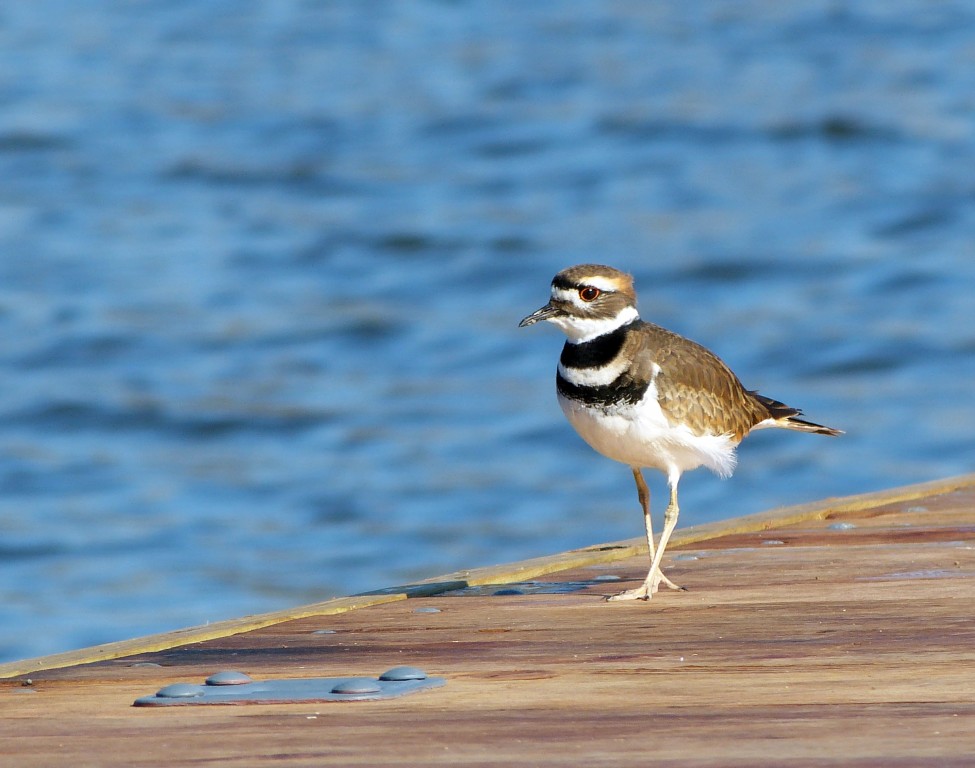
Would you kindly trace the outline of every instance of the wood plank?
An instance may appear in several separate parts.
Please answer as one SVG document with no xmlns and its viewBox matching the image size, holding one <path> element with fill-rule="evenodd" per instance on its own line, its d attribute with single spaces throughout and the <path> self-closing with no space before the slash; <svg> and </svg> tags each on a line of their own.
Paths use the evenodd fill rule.
<svg viewBox="0 0 975 768">
<path fill-rule="evenodd" d="M 581 566 L 625 559 L 646 551 L 646 544 L 641 536 L 629 540 L 609 543 L 513 563 L 459 571 L 418 582 L 355 596 L 336 598 L 312 604 L 176 630 L 171 632 L 125 640 L 41 657 L 0 664 L 0 679 L 16 677 L 36 671 L 118 658 L 142 652 L 160 650 L 253 630 L 295 618 L 330 615 L 368 606 L 439 593 L 471 585 L 511 583 Z M 975 485 L 975 473 L 892 489 L 780 508 L 747 516 L 677 530 L 671 540 L 672 549 L 721 536 L 780 527 L 808 520 L 822 519 L 833 514 L 879 508 L 886 504 L 928 497 Z"/>
<path fill-rule="evenodd" d="M 195 764 L 211 762 L 237 765 L 637 765 L 842 765 L 847 766 L 968 765 L 975 750 L 975 616 L 975 476 L 925 487 L 823 503 L 814 511 L 775 515 L 691 534 L 669 553 L 667 573 L 689 592 L 659 594 L 649 603 L 606 603 L 603 597 L 642 578 L 646 568 L 645 553 L 588 562 L 579 555 L 568 568 L 553 570 L 550 563 L 473 572 L 441 582 L 504 583 L 513 574 L 537 593 L 520 595 L 433 593 L 330 614 L 310 613 L 245 631 L 118 659 L 32 672 L 30 686 L 23 679 L 0 682 L 0 743 L 12 766 Z M 130 707 L 133 700 L 174 681 L 197 681 L 220 668 L 241 669 L 255 678 L 368 675 L 405 662 L 449 679 L 446 687 L 404 699 L 373 703 L 143 709 Z M 416 613 L 418 607 L 439 607 L 439 613 Z"/>
</svg>

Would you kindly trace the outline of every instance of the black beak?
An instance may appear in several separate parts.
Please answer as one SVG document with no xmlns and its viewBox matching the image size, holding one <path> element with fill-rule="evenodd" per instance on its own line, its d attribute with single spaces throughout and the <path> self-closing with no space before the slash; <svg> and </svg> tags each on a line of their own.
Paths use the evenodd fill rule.
<svg viewBox="0 0 975 768">
<path fill-rule="evenodd" d="M 562 314 L 564 311 L 550 303 L 549 303 L 534 312 L 521 320 L 518 327 L 526 327 L 543 320 Z"/>
</svg>

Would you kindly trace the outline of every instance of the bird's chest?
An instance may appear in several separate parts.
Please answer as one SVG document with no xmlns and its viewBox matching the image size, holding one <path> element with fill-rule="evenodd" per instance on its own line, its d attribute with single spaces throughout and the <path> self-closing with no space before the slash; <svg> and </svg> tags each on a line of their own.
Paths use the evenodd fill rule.
<svg viewBox="0 0 975 768">
<path fill-rule="evenodd" d="M 568 420 L 584 440 L 598 452 L 612 459 L 631 465 L 665 468 L 666 460 L 662 455 L 663 447 L 673 435 L 674 431 L 660 408 L 655 387 L 651 384 L 636 403 L 624 402 L 592 405 L 559 393 L 559 403 Z"/>
<path fill-rule="evenodd" d="M 735 442 L 729 434 L 697 434 L 685 424 L 673 422 L 667 418 L 660 406 L 655 383 L 651 381 L 642 398 L 634 403 L 623 402 L 594 405 L 559 393 L 559 402 L 568 420 L 584 440 L 596 451 L 612 459 L 633 467 L 657 468 L 672 477 L 679 477 L 681 472 L 705 465 L 724 478 L 733 472 L 735 461 Z"/>
</svg>

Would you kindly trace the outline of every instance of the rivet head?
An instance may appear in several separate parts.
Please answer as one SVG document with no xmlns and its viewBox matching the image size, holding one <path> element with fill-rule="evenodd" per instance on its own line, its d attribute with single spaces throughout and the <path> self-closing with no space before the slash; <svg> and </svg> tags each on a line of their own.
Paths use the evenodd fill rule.
<svg viewBox="0 0 975 768">
<path fill-rule="evenodd" d="M 376 693 L 381 691 L 381 687 L 376 680 L 371 678 L 360 677 L 356 678 L 351 678 L 341 681 L 332 688 L 331 692 L 337 694 L 357 694 Z"/>
<path fill-rule="evenodd" d="M 209 686 L 239 685 L 242 684 L 252 683 L 254 681 L 246 674 L 238 671 L 230 670 L 225 670 L 216 673 L 210 676 L 205 680 L 205 684 Z"/>
<path fill-rule="evenodd" d="M 422 680 L 427 678 L 427 674 L 422 670 L 416 667 L 408 666 L 399 666 L 390 669 L 380 675 L 379 680 L 386 681 L 397 681 Z"/>
<path fill-rule="evenodd" d="M 156 697 L 163 698 L 186 698 L 199 697 L 203 696 L 203 692 L 200 686 L 188 683 L 175 683 L 161 689 L 156 693 Z"/>
</svg>

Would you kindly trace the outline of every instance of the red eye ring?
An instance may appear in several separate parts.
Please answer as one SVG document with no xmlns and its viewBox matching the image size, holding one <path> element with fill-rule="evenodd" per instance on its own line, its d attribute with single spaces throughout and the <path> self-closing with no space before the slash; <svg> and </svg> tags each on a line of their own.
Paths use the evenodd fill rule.
<svg viewBox="0 0 975 768">
<path fill-rule="evenodd" d="M 601 290 L 593 286 L 586 286 L 579 289 L 579 297 L 585 302 L 591 302 L 597 299 L 601 294 Z"/>
</svg>

